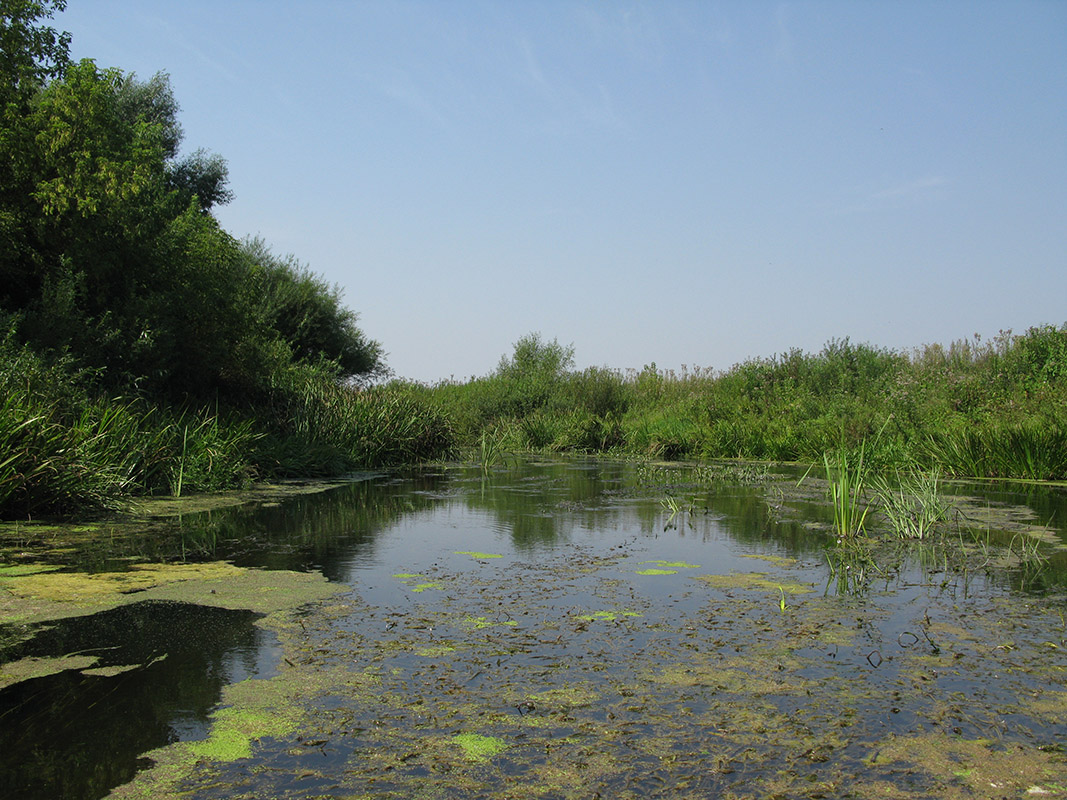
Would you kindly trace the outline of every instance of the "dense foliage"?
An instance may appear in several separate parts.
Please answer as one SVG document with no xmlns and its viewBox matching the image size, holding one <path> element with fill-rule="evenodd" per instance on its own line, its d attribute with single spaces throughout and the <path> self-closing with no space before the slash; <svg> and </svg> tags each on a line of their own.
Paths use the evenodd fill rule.
<svg viewBox="0 0 1067 800">
<path fill-rule="evenodd" d="M 930 345 L 907 354 L 842 340 L 831 341 L 817 355 L 794 350 L 778 356 L 749 360 L 726 371 L 664 372 L 652 365 L 626 373 L 600 368 L 572 371 L 572 351 L 534 335 L 518 341 L 513 360 L 504 359 L 494 373 L 465 384 L 439 384 L 429 392 L 453 419 L 461 440 L 472 446 L 488 431 L 506 448 L 596 452 L 612 451 L 656 458 L 734 458 L 819 461 L 826 452 L 854 449 L 865 442 L 870 457 L 882 463 L 936 466 L 959 475 L 1042 479 L 1067 478 L 1067 327 L 1045 325 L 1016 336 L 1006 331 L 991 341 L 961 340 L 948 347 Z"/>
<path fill-rule="evenodd" d="M 276 257 L 261 240 L 239 242 L 221 229 L 211 209 L 230 200 L 225 160 L 200 149 L 183 157 L 178 105 L 165 74 L 148 79 L 68 58 L 69 38 L 44 23 L 65 4 L 60 0 L 0 0 L 0 405 L 0 514 L 9 516 L 106 506 L 131 493 L 223 488 L 267 475 L 319 475 L 438 454 L 450 443 L 447 422 L 403 391 L 360 391 L 359 384 L 385 371 L 380 344 L 366 338 L 338 291 L 292 258 Z"/>
<path fill-rule="evenodd" d="M 495 452 L 505 449 L 624 453 L 665 459 L 717 457 L 804 461 L 865 444 L 870 459 L 938 467 L 960 475 L 1067 478 L 1067 329 L 1050 326 L 903 353 L 833 340 L 817 355 L 797 351 L 744 362 L 726 371 L 662 372 L 653 365 L 626 373 L 604 368 L 574 369 L 574 349 L 530 334 L 487 377 L 432 387 L 396 382 L 368 390 L 368 379 L 386 374 L 380 344 L 365 337 L 339 291 L 292 257 L 277 257 L 261 240 L 236 241 L 220 227 L 211 210 L 231 199 L 224 159 L 200 149 L 183 156 L 179 108 L 165 74 L 147 79 L 68 57 L 69 37 L 46 24 L 64 0 L 0 0 L 0 517 L 107 508 L 129 495 L 224 488 L 268 476 L 317 476 L 448 454 L 457 442 Z"/>
</svg>

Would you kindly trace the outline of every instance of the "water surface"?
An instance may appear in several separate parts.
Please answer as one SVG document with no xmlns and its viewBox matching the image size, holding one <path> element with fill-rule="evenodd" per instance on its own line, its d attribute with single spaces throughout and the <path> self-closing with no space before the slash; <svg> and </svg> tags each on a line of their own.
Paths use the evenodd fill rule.
<svg viewBox="0 0 1067 800">
<path fill-rule="evenodd" d="M 1021 524 L 1059 536 L 1044 516 L 1064 506 L 1062 490 L 1045 490 L 1034 504 L 1000 486 L 978 506 L 1030 510 L 976 533 L 958 522 L 943 543 L 869 550 L 838 546 L 826 529 L 827 510 L 818 490 L 794 492 L 796 477 L 765 480 L 599 461 L 534 461 L 491 471 L 454 467 L 351 483 L 335 490 L 190 517 L 151 544 L 153 558 L 167 551 L 259 569 L 315 570 L 351 588 L 336 602 L 310 609 L 277 640 L 234 616 L 197 623 L 220 634 L 216 651 L 194 637 L 171 637 L 204 657 L 181 665 L 181 673 L 134 688 L 119 675 L 91 680 L 72 670 L 0 691 L 5 704 L 57 763 L 107 774 L 80 797 L 99 796 L 129 777 L 130 759 L 168 741 L 204 741 L 219 685 L 252 676 L 288 699 L 276 710 L 293 724 L 256 739 L 248 758 L 199 757 L 179 784 L 189 797 L 434 797 L 821 796 L 982 796 L 1024 790 L 1060 791 L 1067 743 L 1062 553 L 1045 544 L 1050 561 L 1013 555 Z M 74 696 L 82 717 L 104 727 L 134 717 L 147 723 L 123 731 L 130 744 L 121 757 L 82 749 L 57 735 L 57 716 L 29 711 Z M 67 652 L 101 646 L 105 636 L 86 626 L 85 639 L 47 646 Z M 173 608 L 122 609 L 171 628 Z M 151 770 L 115 795 L 170 785 Z M 93 691 L 120 698 L 110 723 Z M 39 760 L 42 787 L 64 786 Z M 167 698 L 175 684 L 192 687 L 181 703 Z M 48 633 L 19 646 L 45 648 Z M 117 660 L 151 664 L 143 652 Z"/>
</svg>

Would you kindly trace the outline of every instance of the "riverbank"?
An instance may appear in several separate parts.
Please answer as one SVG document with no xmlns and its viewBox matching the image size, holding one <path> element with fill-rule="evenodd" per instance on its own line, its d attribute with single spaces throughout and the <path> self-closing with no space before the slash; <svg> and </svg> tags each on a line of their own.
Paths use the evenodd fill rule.
<svg viewBox="0 0 1067 800">
<path fill-rule="evenodd" d="M 611 452 L 658 459 L 717 458 L 821 462 L 825 453 L 855 452 L 863 445 L 868 463 L 879 466 L 935 468 L 948 475 L 1046 480 L 1067 478 L 1067 327 L 1045 325 L 1017 336 L 1007 331 L 988 342 L 975 338 L 899 352 L 843 340 L 831 341 L 817 354 L 796 351 L 749 360 L 724 371 L 696 368 L 676 372 L 657 369 L 655 364 L 627 372 L 603 368 L 573 369 L 573 349 L 531 335 L 520 340 L 492 374 L 463 383 L 450 382 L 422 388 L 425 396 L 451 418 L 460 444 L 479 451 Z"/>
</svg>

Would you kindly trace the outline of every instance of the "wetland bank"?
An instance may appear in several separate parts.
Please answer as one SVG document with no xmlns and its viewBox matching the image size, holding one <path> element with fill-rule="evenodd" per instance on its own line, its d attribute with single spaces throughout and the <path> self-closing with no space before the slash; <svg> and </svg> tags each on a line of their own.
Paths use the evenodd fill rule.
<svg viewBox="0 0 1067 800">
<path fill-rule="evenodd" d="M 946 500 L 960 512 L 939 536 L 918 544 L 879 537 L 874 515 L 868 541 L 836 544 L 823 483 L 782 468 L 652 466 L 602 460 L 511 460 L 488 469 L 451 465 L 371 477 L 309 493 L 264 494 L 241 505 L 157 520 L 149 537 L 117 524 L 79 530 L 8 528 L 3 539 L 2 725 L 4 797 L 539 797 L 1006 797 L 1067 795 L 1067 636 L 1062 488 L 946 486 Z"/>
</svg>

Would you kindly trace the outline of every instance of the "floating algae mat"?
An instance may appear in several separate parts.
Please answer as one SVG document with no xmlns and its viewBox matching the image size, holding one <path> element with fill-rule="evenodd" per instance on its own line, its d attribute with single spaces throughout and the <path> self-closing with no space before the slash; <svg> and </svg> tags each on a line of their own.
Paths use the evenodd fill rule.
<svg viewBox="0 0 1067 800">
<path fill-rule="evenodd" d="M 21 773 L 25 750 L 0 749 L 0 777 L 23 781 L 0 786 L 0 796 L 162 798 L 990 797 L 1067 796 L 1067 630 L 1063 539 L 1044 513 L 1063 498 L 1046 495 L 1028 518 L 1026 497 L 966 495 L 967 509 L 987 509 L 974 530 L 957 522 L 945 536 L 923 543 L 836 544 L 819 487 L 785 475 L 756 484 L 703 480 L 701 471 L 668 466 L 670 488 L 691 510 L 670 520 L 661 491 L 632 465 L 576 460 L 514 464 L 489 473 L 457 466 L 345 486 L 204 520 L 184 519 L 184 541 L 212 542 L 172 569 L 161 551 L 123 571 L 94 543 L 100 570 L 73 569 L 23 540 L 7 570 L 0 566 L 0 687 L 39 753 Z M 99 748 L 81 751 L 62 730 L 74 716 L 78 725 L 124 742 L 122 760 Z M 133 649 L 131 641 L 155 641 L 154 629 L 182 647 Z"/>
</svg>

